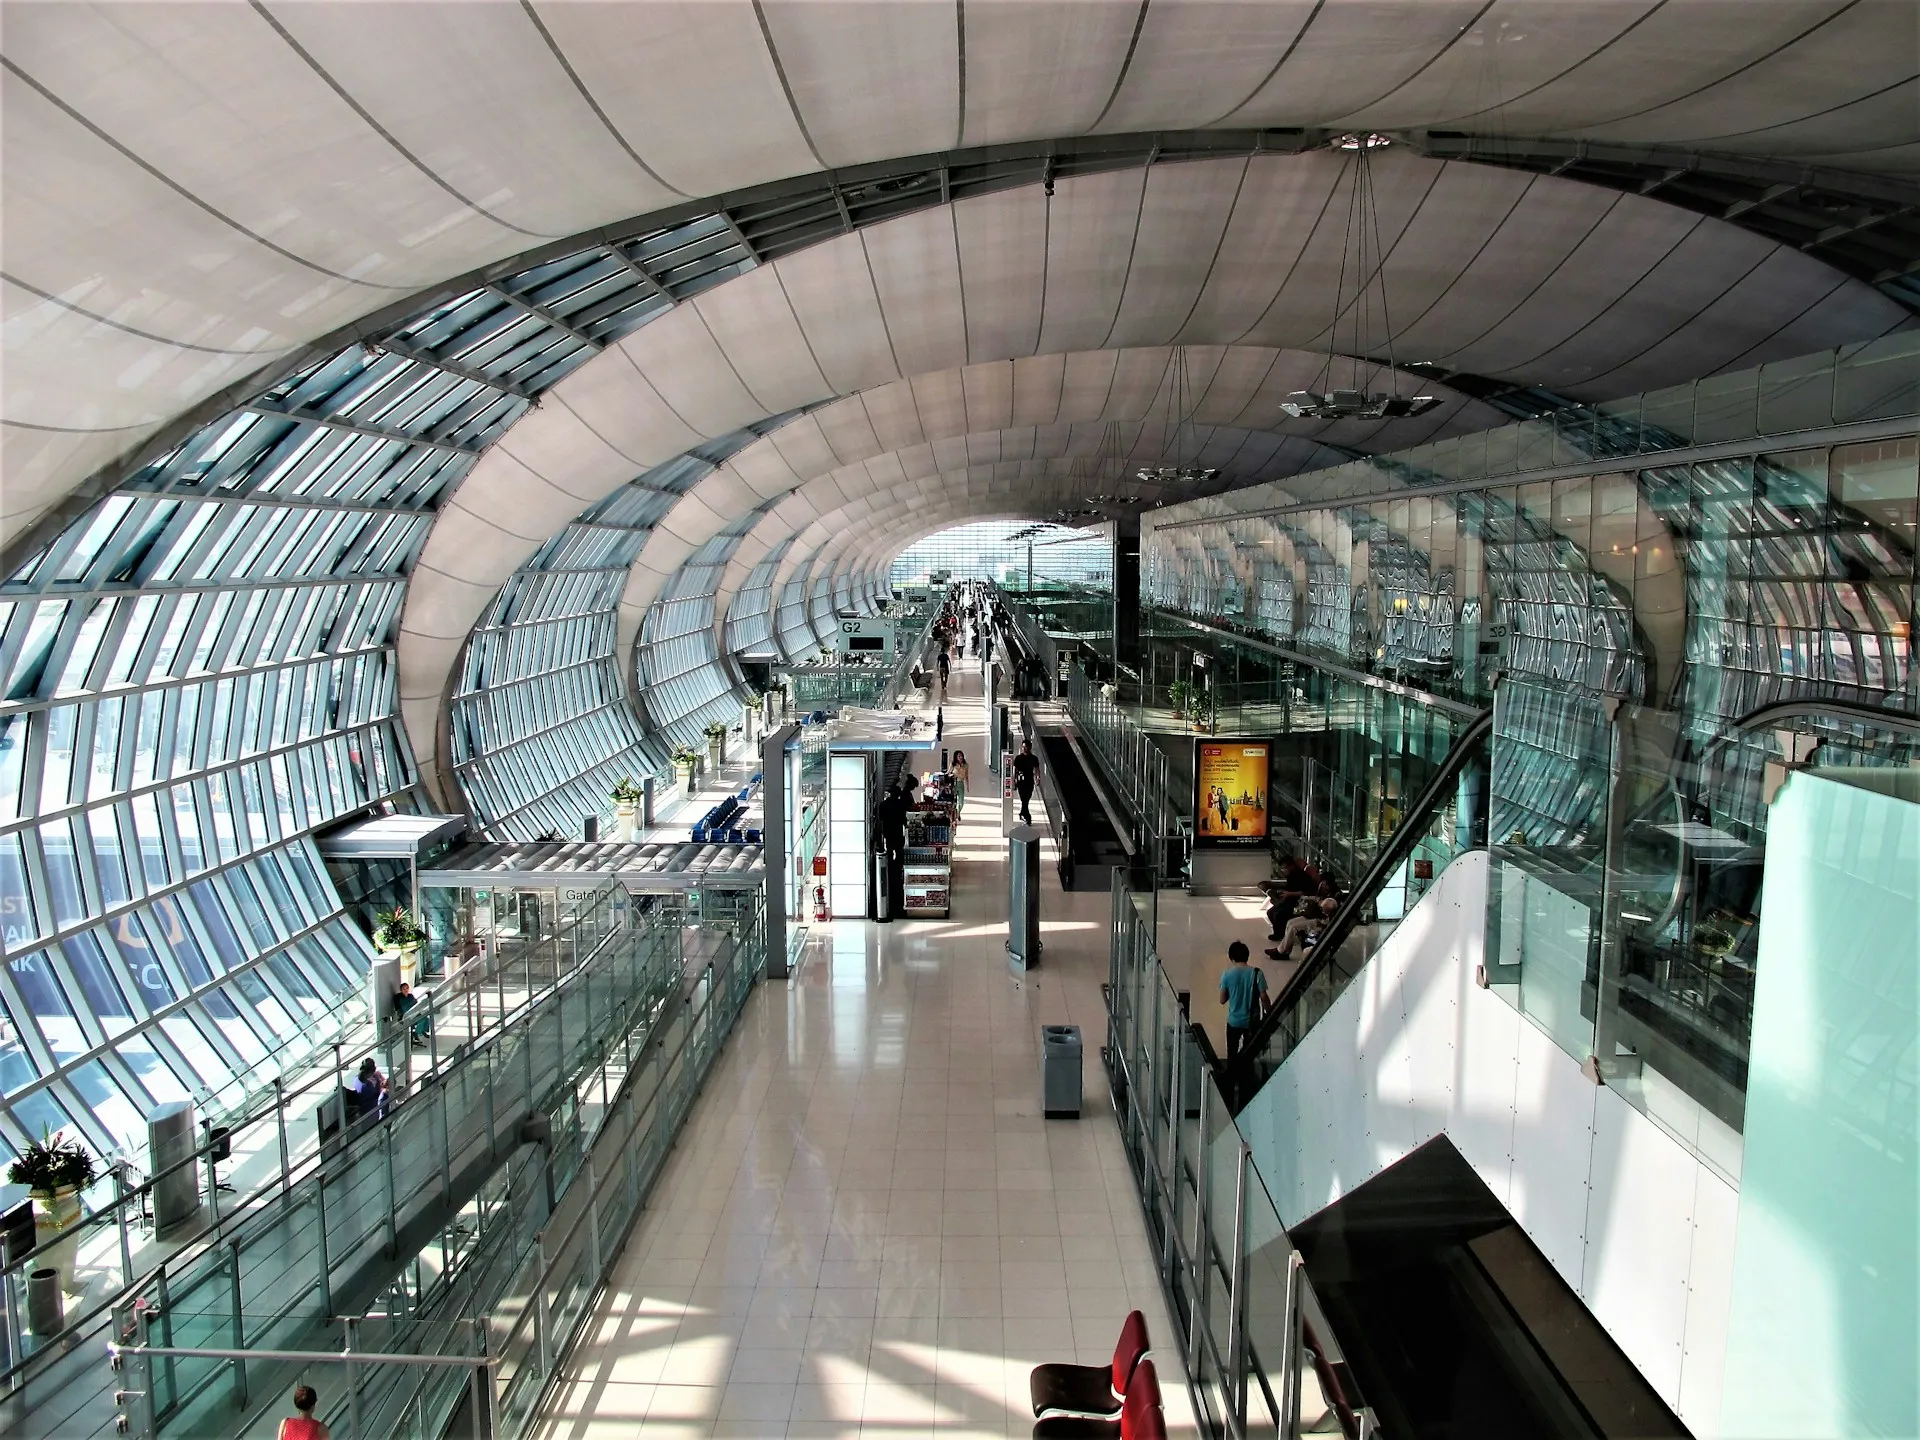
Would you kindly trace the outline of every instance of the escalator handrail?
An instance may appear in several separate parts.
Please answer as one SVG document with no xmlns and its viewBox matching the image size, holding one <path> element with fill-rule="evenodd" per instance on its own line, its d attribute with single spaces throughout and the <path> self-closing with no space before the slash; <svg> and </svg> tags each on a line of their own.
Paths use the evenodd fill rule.
<svg viewBox="0 0 1920 1440">
<path fill-rule="evenodd" d="M 1460 733 L 1441 764 L 1404 813 L 1402 819 L 1329 922 L 1311 952 L 1277 996 L 1229 1065 L 1229 1084 L 1222 1089 L 1244 1102 L 1252 1097 L 1242 1082 L 1249 1078 L 1254 1059 L 1266 1049 L 1283 1016 L 1326 968 L 1363 913 L 1424 835 L 1427 822 L 1451 800 L 1458 777 L 1492 735 L 1495 711 L 1488 707 Z"/>
</svg>

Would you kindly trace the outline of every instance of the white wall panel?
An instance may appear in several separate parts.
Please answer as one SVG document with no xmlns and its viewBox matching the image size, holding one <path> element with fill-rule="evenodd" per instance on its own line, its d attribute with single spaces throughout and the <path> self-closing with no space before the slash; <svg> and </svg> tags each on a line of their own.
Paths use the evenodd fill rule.
<svg viewBox="0 0 1920 1440">
<path fill-rule="evenodd" d="M 1718 1415 L 1720 1358 L 1724 1350 L 1737 1192 L 1672 1137 L 1613 1092 L 1587 1081 L 1578 1063 L 1473 976 L 1482 954 L 1488 863 L 1482 851 L 1455 860 L 1239 1118 L 1258 1167 L 1286 1223 L 1297 1224 L 1439 1133 L 1446 1135 L 1657 1390 L 1697 1434 L 1711 1434 Z"/>
</svg>

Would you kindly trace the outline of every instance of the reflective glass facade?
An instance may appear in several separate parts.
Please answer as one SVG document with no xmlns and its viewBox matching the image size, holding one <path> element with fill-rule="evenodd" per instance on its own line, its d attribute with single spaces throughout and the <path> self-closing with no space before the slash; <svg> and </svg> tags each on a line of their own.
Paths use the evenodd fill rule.
<svg viewBox="0 0 1920 1440">
<path fill-rule="evenodd" d="M 1034 580 L 1070 584 L 1110 585 L 1112 569 L 1111 541 L 1103 535 L 1052 524 L 1015 520 L 982 521 L 951 527 L 918 540 L 894 561 L 891 572 L 894 586 L 925 581 L 934 571 L 949 570 L 953 578 L 989 580 L 1025 587 L 1029 551 L 1031 547 Z"/>
</svg>

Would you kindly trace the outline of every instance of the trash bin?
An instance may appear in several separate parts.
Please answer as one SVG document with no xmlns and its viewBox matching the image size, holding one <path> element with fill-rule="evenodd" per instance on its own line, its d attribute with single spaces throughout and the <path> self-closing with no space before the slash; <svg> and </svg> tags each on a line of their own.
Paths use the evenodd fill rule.
<svg viewBox="0 0 1920 1440">
<path fill-rule="evenodd" d="M 27 1315 L 29 1332 L 43 1340 L 58 1334 L 64 1327 L 64 1299 L 59 1272 L 52 1268 L 39 1268 L 30 1272 L 27 1281 Z"/>
<path fill-rule="evenodd" d="M 1043 1113 L 1046 1118 L 1078 1118 L 1081 1112 L 1082 1088 L 1082 1041 L 1080 1027 L 1071 1025 L 1042 1026 L 1041 1064 Z"/>
</svg>

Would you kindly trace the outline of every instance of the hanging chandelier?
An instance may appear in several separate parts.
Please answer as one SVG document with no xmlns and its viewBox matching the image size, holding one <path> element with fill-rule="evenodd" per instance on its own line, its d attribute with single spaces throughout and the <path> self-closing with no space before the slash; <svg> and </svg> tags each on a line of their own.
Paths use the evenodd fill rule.
<svg viewBox="0 0 1920 1440">
<path fill-rule="evenodd" d="M 1328 420 L 1405 418 L 1423 414 L 1441 404 L 1437 396 L 1400 394 L 1393 352 L 1393 336 L 1387 301 L 1385 262 L 1371 168 L 1371 152 L 1390 143 L 1387 136 L 1360 132 L 1336 137 L 1331 147 L 1352 153 L 1352 180 L 1339 275 L 1333 296 L 1333 318 L 1328 330 L 1328 356 L 1313 389 L 1292 392 L 1279 408 L 1291 417 Z M 1379 366 L 1365 358 L 1384 343 L 1387 370 L 1394 388 L 1385 392 L 1368 390 L 1360 372 L 1363 365 Z M 1352 366 L 1351 384 L 1343 388 L 1332 385 L 1334 364 L 1343 320 L 1352 340 L 1346 351 Z M 1378 289 L 1379 329 L 1377 335 L 1372 324 L 1370 292 Z M 1351 258 L 1355 281 L 1351 298 L 1346 298 L 1346 276 Z"/>
<path fill-rule="evenodd" d="M 1190 376 L 1185 346 L 1174 346 L 1170 354 L 1167 368 L 1168 428 L 1172 433 L 1172 463 L 1142 467 L 1135 472 L 1135 477 L 1144 484 L 1165 488 L 1190 487 L 1209 483 L 1219 475 L 1218 468 L 1183 462 L 1183 430 L 1191 434 L 1196 463 L 1202 446 L 1191 416 L 1192 402 Z"/>
</svg>

